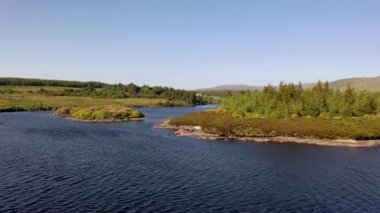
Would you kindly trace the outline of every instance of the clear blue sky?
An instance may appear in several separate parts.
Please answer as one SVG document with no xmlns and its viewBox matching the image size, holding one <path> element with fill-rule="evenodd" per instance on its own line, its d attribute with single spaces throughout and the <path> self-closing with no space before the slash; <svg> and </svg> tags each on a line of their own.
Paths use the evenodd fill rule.
<svg viewBox="0 0 380 213">
<path fill-rule="evenodd" d="M 276 84 L 281 81 L 310 82 L 360 76 L 380 76 L 380 0 L 374 0 L 227 0 L 122 0 L 118 1 L 106 0 L 0 0 L 0 76 L 8 76 L 76 80 L 94 80 L 112 83 L 118 82 L 170 86 L 187 89 L 213 86 L 223 84 L 246 84 L 255 85 Z"/>
</svg>

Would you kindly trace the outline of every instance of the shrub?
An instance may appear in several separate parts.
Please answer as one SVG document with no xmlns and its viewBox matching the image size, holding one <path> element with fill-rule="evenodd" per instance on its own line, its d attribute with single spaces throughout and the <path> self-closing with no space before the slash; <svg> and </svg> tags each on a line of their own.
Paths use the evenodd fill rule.
<svg viewBox="0 0 380 213">
<path fill-rule="evenodd" d="M 141 111 L 133 110 L 132 112 L 131 110 L 130 117 L 131 118 L 140 118 L 144 117 L 144 115 Z"/>
<path fill-rule="evenodd" d="M 144 117 L 143 113 L 137 110 L 134 110 L 128 107 L 120 106 L 107 106 L 103 107 L 72 107 L 74 108 L 67 107 L 63 107 L 56 110 L 55 114 L 61 116 L 66 116 L 81 120 L 114 120 L 112 119 L 121 120 L 127 120 L 131 118 L 139 118 Z"/>
</svg>

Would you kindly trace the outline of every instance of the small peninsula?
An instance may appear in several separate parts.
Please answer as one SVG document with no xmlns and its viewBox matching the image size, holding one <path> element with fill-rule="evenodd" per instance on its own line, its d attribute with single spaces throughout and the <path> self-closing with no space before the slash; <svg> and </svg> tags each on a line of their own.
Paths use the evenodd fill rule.
<svg viewBox="0 0 380 213">
<path fill-rule="evenodd" d="M 230 140 L 260 142 L 296 143 L 335 146 L 356 147 L 368 147 L 380 145 L 380 117 L 355 119 L 343 119 L 306 118 L 263 119 L 244 119 L 235 117 L 226 112 L 215 110 L 200 112 L 187 115 L 182 117 L 170 119 L 156 125 L 155 128 L 168 129 L 173 129 L 176 136 L 185 136 L 194 137 L 207 140 Z"/>
<path fill-rule="evenodd" d="M 145 117 L 143 113 L 137 110 L 128 107 L 120 106 L 104 106 L 100 107 L 64 107 L 57 109 L 54 113 L 55 116 L 63 117 L 78 121 L 87 122 L 122 122 L 134 120 L 143 120 Z"/>
<path fill-rule="evenodd" d="M 281 84 L 277 87 L 268 86 L 261 91 L 246 91 L 236 94 L 230 94 L 224 98 L 218 109 L 195 113 L 171 119 L 155 126 L 158 128 L 167 128 L 175 130 L 176 135 L 183 136 L 193 136 L 204 139 L 217 140 L 234 140 L 264 142 L 288 142 L 323 145 L 357 147 L 366 147 L 380 145 L 380 131 L 379 94 L 362 91 L 358 92 L 349 87 L 343 92 L 330 88 L 328 83 L 319 83 L 312 88 L 303 89 L 301 85 L 287 84 Z"/>
</svg>

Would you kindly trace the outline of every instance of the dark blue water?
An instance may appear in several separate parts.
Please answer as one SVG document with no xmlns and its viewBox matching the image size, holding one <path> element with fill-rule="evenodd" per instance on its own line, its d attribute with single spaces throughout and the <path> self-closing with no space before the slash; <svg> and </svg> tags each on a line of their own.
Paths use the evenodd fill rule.
<svg viewBox="0 0 380 213">
<path fill-rule="evenodd" d="M 0 151 L 0 211 L 46 212 L 79 212 L 88 211 L 115 212 L 119 211 L 154 212 L 239 212 L 243 211 L 264 212 L 380 212 L 380 148 L 367 148 L 363 149 L 328 147 L 310 145 L 237 142 L 212 142 L 173 136 L 170 131 L 151 129 L 154 124 L 166 118 L 201 110 L 203 108 L 155 108 L 143 110 L 149 119 L 143 122 L 137 122 L 110 124 L 93 124 L 74 122 L 53 117 L 49 113 L 41 112 L 0 113 Z"/>
</svg>

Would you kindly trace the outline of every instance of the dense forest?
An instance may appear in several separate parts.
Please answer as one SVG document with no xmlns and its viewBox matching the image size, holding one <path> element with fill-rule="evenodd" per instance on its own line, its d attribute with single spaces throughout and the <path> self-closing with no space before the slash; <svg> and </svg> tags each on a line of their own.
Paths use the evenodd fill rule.
<svg viewBox="0 0 380 213">
<path fill-rule="evenodd" d="M 90 86 L 91 87 L 99 88 L 107 85 L 107 84 L 99 82 L 90 81 L 90 82 L 71 81 L 59 80 L 53 80 L 37 79 L 17 78 L 0 78 L 0 86 L 46 86 L 65 87 L 82 88 Z"/>
<path fill-rule="evenodd" d="M 364 91 L 357 92 L 352 88 L 348 86 L 344 92 L 330 88 L 329 83 L 323 83 L 319 82 L 313 88 L 307 89 L 302 88 L 302 85 L 289 84 L 281 83 L 278 87 L 268 86 L 261 91 L 244 91 L 238 94 L 230 94 L 224 99 L 221 105 L 222 109 L 232 112 L 236 115 L 244 117 L 271 117 L 275 118 L 296 117 L 306 116 L 319 117 L 334 117 L 338 116 L 351 117 L 358 117 L 366 115 L 373 115 L 379 113 L 380 109 L 380 94 L 366 92 Z"/>
<path fill-rule="evenodd" d="M 30 93 L 35 93 L 56 96 L 85 96 L 107 98 L 154 98 L 165 99 L 169 102 L 172 100 L 181 100 L 191 105 L 202 104 L 207 101 L 207 97 L 201 96 L 194 92 L 167 87 L 155 86 L 152 87 L 147 85 L 139 86 L 132 83 L 127 85 L 121 84 L 107 84 L 99 82 L 86 82 L 72 81 L 50 80 L 33 79 L 13 78 L 0 78 L 0 85 L 5 86 L 40 86 L 41 88 L 37 91 L 30 91 Z M 43 88 L 48 86 L 59 87 L 68 87 L 60 90 L 50 90 Z M 11 90 L 6 92 L 16 92 Z M 162 103 L 166 105 L 167 103 Z"/>
</svg>

